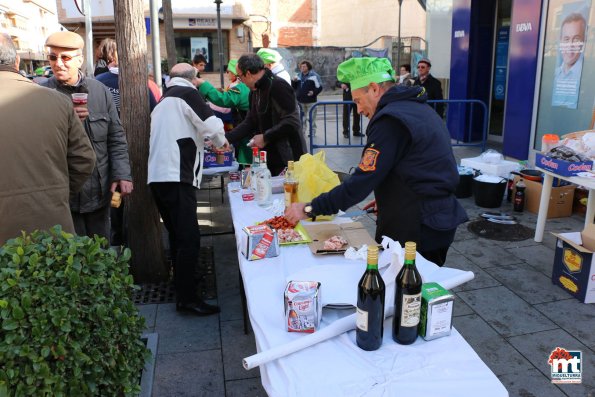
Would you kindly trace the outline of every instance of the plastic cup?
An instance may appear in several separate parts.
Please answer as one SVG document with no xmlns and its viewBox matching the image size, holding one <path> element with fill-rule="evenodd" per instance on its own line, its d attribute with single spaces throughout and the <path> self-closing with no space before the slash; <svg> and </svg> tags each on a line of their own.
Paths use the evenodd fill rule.
<svg viewBox="0 0 595 397">
<path fill-rule="evenodd" d="M 88 93 L 71 93 L 73 104 L 75 107 L 82 106 L 87 107 L 88 95 Z"/>
</svg>

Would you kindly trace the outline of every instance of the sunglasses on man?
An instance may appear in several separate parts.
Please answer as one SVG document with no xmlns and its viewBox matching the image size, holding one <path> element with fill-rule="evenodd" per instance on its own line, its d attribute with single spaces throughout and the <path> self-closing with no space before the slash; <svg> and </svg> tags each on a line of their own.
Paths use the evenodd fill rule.
<svg viewBox="0 0 595 397">
<path fill-rule="evenodd" d="M 58 56 L 54 54 L 50 54 L 46 57 L 51 61 L 57 61 L 58 57 L 59 58 L 65 63 L 70 61 L 75 57 L 81 56 L 79 55 L 81 54 L 74 55 L 60 54 L 62 55 Z"/>
</svg>

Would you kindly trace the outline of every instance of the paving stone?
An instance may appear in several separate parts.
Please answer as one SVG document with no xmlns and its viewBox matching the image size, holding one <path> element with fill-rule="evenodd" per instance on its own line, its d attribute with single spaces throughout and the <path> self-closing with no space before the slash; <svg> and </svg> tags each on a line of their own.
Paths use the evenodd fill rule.
<svg viewBox="0 0 595 397">
<path fill-rule="evenodd" d="M 552 284 L 550 278 L 524 263 L 513 265 L 505 265 L 488 268 L 484 270 L 530 304 L 534 304 L 562 300 L 568 298 L 568 294 L 560 288 Z"/>
<path fill-rule="evenodd" d="M 239 283 L 239 271 L 235 271 L 235 276 L 231 275 L 224 277 L 217 276 L 218 282 L 218 302 L 221 309 L 220 317 L 221 321 L 242 320 L 243 318 L 243 314 L 241 300 L 242 300 Z"/>
<path fill-rule="evenodd" d="M 267 397 L 267 394 L 261 383 L 261 378 L 248 378 L 250 379 L 234 380 L 225 382 L 226 390 L 226 397 Z"/>
<path fill-rule="evenodd" d="M 526 262 L 540 272 L 547 276 L 551 277 L 554 259 L 554 250 L 539 244 L 541 245 L 534 245 L 516 248 L 509 248 L 508 250 L 516 257 Z"/>
<path fill-rule="evenodd" d="M 509 342 L 535 366 L 540 371 L 549 379 L 551 375 L 551 368 L 548 363 L 548 359 L 551 353 L 556 347 L 560 347 L 570 350 L 578 350 L 582 351 L 582 360 L 581 364 L 582 372 L 582 384 L 561 384 L 555 385 L 569 396 L 588 396 L 588 393 L 595 393 L 595 356 L 594 352 L 565 331 L 561 329 L 553 330 L 518 336 L 509 338 Z"/>
<path fill-rule="evenodd" d="M 474 239 L 454 242 L 451 247 L 466 257 L 476 265 L 482 268 L 505 265 L 512 263 L 517 263 L 520 261 L 513 256 L 501 246 L 495 245 L 491 240 L 479 239 Z"/>
<path fill-rule="evenodd" d="M 501 284 L 479 267 L 474 264 L 464 256 L 453 251 L 454 252 L 449 252 L 445 265 L 447 267 L 469 271 L 473 272 L 475 276 L 474 279 L 457 287 L 452 289 L 453 292 L 472 290 L 474 289 L 490 287 L 499 285 Z"/>
<path fill-rule="evenodd" d="M 472 308 L 468 305 L 455 293 L 455 300 L 453 313 L 453 317 L 462 316 L 466 315 L 473 314 L 475 313 Z"/>
<path fill-rule="evenodd" d="M 225 390 L 220 350 L 206 350 L 208 351 L 165 354 L 158 354 L 156 362 L 155 376 L 152 397 L 202 397 L 225 396 Z"/>
<path fill-rule="evenodd" d="M 236 250 L 229 247 L 235 247 L 235 238 L 232 234 L 231 235 L 217 236 L 218 241 L 215 245 L 215 267 L 217 279 L 217 296 L 221 311 L 220 315 L 221 321 L 238 320 L 243 319 L 239 281 L 239 265 Z"/>
<path fill-rule="evenodd" d="M 453 320 L 454 327 L 459 331 L 480 357 L 496 375 L 500 375 L 525 371 L 533 368 L 532 364 L 520 354 L 501 336 L 496 332 L 482 319 L 478 315 L 472 315 L 456 317 Z"/>
<path fill-rule="evenodd" d="M 256 347 L 253 333 L 245 335 L 243 329 L 243 322 L 240 320 L 236 321 L 227 321 L 221 322 L 221 333 L 224 370 L 225 380 L 231 380 L 246 379 L 261 376 L 258 368 L 247 371 L 243 368 L 242 363 L 243 358 L 256 354 Z"/>
<path fill-rule="evenodd" d="M 531 306 L 505 287 L 500 286 L 470 291 L 460 292 L 458 294 L 470 307 L 486 321 L 501 335 L 506 337 L 547 330 L 554 329 L 558 327 L 538 311 Z"/>
<path fill-rule="evenodd" d="M 541 312 L 562 328 L 586 345 L 595 351 L 595 334 L 594 330 L 595 324 L 595 307 L 591 304 L 585 304 L 570 296 L 559 287 L 553 286 L 565 294 L 570 299 L 536 305 L 535 308 Z"/>
<path fill-rule="evenodd" d="M 139 312 L 139 314 L 145 318 L 146 325 L 147 329 L 152 329 L 155 327 L 155 323 L 158 306 L 157 304 L 149 304 L 147 305 L 138 305 L 136 306 Z"/>
<path fill-rule="evenodd" d="M 210 316 L 201 317 L 189 314 L 175 312 L 175 304 L 160 304 L 157 313 L 155 332 L 159 333 L 159 354 L 186 352 L 192 352 L 215 349 L 221 348 L 219 329 L 219 315 L 215 314 Z"/>
<path fill-rule="evenodd" d="M 462 241 L 471 239 L 475 239 L 476 237 L 474 234 L 467 229 L 467 223 L 466 223 L 459 225 L 456 232 L 454 241 Z"/>
<path fill-rule="evenodd" d="M 566 395 L 561 390 L 551 383 L 549 379 L 536 369 L 533 369 L 522 371 L 515 373 L 509 373 L 498 376 L 498 377 L 509 393 L 509 397 L 565 397 Z"/>
</svg>

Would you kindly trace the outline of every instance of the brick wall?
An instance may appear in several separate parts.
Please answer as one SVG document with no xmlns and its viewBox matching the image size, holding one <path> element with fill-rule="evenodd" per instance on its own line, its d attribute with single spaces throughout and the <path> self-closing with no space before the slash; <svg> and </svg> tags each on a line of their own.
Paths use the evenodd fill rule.
<svg viewBox="0 0 595 397">
<path fill-rule="evenodd" d="M 312 27 L 281 27 L 279 30 L 279 41 L 278 39 L 279 46 L 313 46 L 312 31 Z"/>
</svg>

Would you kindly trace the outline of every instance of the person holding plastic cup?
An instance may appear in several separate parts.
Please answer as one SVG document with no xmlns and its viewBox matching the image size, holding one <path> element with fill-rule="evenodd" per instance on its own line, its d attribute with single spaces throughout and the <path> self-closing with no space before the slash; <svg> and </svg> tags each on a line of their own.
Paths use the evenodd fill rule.
<svg viewBox="0 0 595 397">
<path fill-rule="evenodd" d="M 109 211 L 112 194 L 118 187 L 122 197 L 131 193 L 133 188 L 126 137 L 119 119 L 111 94 L 103 84 L 93 79 L 88 79 L 80 70 L 83 64 L 83 53 L 84 41 L 80 35 L 67 31 L 52 33 L 45 42 L 48 49 L 48 60 L 55 75 L 42 85 L 61 92 L 73 100 L 74 109 L 92 142 L 97 159 L 95 169 L 78 194 L 71 196 L 70 205 L 76 233 L 80 235 L 86 235 L 91 237 L 95 234 L 108 238 L 110 237 Z M 79 95 L 72 94 L 87 94 L 87 102 Z"/>
</svg>

